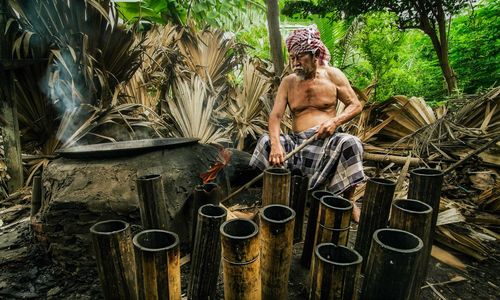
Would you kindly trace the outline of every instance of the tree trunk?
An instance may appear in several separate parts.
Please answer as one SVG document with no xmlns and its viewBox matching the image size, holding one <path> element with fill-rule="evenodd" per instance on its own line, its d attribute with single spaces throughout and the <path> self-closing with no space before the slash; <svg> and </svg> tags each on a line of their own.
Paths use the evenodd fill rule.
<svg viewBox="0 0 500 300">
<path fill-rule="evenodd" d="M 278 0 L 266 0 L 267 8 L 267 15 L 269 36 L 271 52 L 272 59 L 276 76 L 281 76 L 284 68 L 284 61 L 282 51 L 281 36 L 279 26 L 279 11 Z"/>
</svg>

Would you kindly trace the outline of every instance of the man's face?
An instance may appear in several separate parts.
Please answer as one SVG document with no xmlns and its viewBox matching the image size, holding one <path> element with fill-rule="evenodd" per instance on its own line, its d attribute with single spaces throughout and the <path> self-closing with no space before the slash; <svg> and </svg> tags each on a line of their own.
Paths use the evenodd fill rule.
<svg viewBox="0 0 500 300">
<path fill-rule="evenodd" d="M 316 66 L 315 59 L 312 53 L 311 52 L 293 53 L 294 52 L 290 53 L 290 61 L 292 65 L 292 69 L 297 75 L 301 76 L 305 76 L 310 74 L 316 70 Z"/>
</svg>

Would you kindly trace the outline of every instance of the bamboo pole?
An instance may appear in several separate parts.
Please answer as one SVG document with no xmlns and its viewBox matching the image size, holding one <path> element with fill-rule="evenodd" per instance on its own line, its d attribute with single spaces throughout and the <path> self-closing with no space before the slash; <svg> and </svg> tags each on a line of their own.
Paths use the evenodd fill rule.
<svg viewBox="0 0 500 300">
<path fill-rule="evenodd" d="M 217 184 L 213 183 L 207 183 L 205 184 L 196 186 L 193 193 L 193 199 L 191 208 L 192 210 L 192 217 L 191 222 L 192 226 L 191 231 L 191 245 L 193 249 L 195 237 L 195 233 L 197 232 L 197 221 L 200 207 L 207 204 L 219 205 L 221 197 L 221 192 L 220 188 Z"/>
<path fill-rule="evenodd" d="M 272 204 L 276 204 L 289 205 L 290 199 L 291 174 L 290 170 L 282 168 L 269 168 L 264 171 L 263 181 L 262 196 L 262 207 Z"/>
<path fill-rule="evenodd" d="M 103 294 L 105 299 L 122 299 L 124 300 L 137 298 L 136 291 L 135 274 L 134 255 L 131 240 L 131 231 L 128 223 L 118 220 L 109 220 L 94 224 L 90 229 L 97 264 L 97 268 L 102 288 Z"/>
<path fill-rule="evenodd" d="M 323 196 L 320 201 L 319 215 L 316 230 L 314 247 L 315 246 L 321 243 L 331 243 L 338 245 L 347 246 L 350 226 L 350 222 L 353 206 L 349 200 L 336 195 L 334 196 Z"/>
<path fill-rule="evenodd" d="M 198 212 L 197 223 L 197 230 L 195 235 L 193 253 L 191 257 L 190 279 L 188 285 L 188 299 L 215 299 L 215 294 L 219 273 L 221 252 L 220 233 L 219 229 L 222 223 L 226 220 L 227 212 L 225 208 L 211 204 L 206 204 L 201 206 Z"/>
<path fill-rule="evenodd" d="M 295 219 L 295 212 L 290 208 L 284 205 L 276 204 L 272 204 L 263 208 L 260 214 L 260 234 L 261 256 L 262 299 L 284 300 L 288 299 L 288 281 L 292 255 L 293 238 Z"/>
<path fill-rule="evenodd" d="M 36 214 L 37 214 L 41 207 L 42 201 L 42 183 L 41 176 L 34 176 L 33 179 L 31 198 L 31 210 L 30 215 L 32 219 Z"/>
<path fill-rule="evenodd" d="M 158 299 L 181 300 L 180 254 L 179 249 L 179 239 L 176 233 L 163 230 L 153 229 L 151 230 L 145 230 L 139 233 L 133 238 L 133 242 L 135 251 L 137 288 L 138 292 L 138 299 L 143 300 L 153 300 Z"/>
<path fill-rule="evenodd" d="M 161 175 L 147 175 L 137 178 L 136 182 L 137 186 L 139 201 L 140 212 L 142 225 L 144 229 L 157 229 L 168 230 L 168 213 L 163 188 L 162 178 Z"/>
<path fill-rule="evenodd" d="M 355 246 L 355 250 L 359 252 L 362 257 L 367 258 L 373 234 L 377 229 L 386 228 L 389 216 L 390 206 L 393 199 L 396 183 L 393 181 L 381 178 L 369 178 L 366 186 L 365 193 L 363 198 L 360 219 Z M 364 271 L 367 261 L 365 260 L 362 265 L 362 272 Z"/>
<path fill-rule="evenodd" d="M 424 244 L 420 261 L 417 268 L 415 281 L 413 283 L 411 299 L 420 299 L 421 286 L 422 286 L 426 277 L 426 273 L 427 269 L 426 265 L 429 261 L 430 253 L 425 253 L 425 250 L 430 243 L 430 235 L 432 212 L 432 207 L 425 203 L 417 200 L 405 199 L 397 199 L 393 201 L 389 226 L 392 228 L 404 230 L 414 234 L 420 238 Z"/>
<path fill-rule="evenodd" d="M 312 269 L 310 275 L 310 280 L 309 299 L 350 300 L 357 299 L 358 280 L 360 277 L 361 264 L 363 259 L 360 254 L 355 251 L 344 246 L 338 246 L 332 243 L 321 243 L 315 247 L 315 257 Z"/>
<path fill-rule="evenodd" d="M 220 228 L 221 234 L 223 268 L 224 290 L 224 300 L 261 300 L 260 254 L 260 247 L 258 235 L 259 229 L 256 223 L 252 221 L 244 219 L 233 219 L 223 223 Z"/>
<path fill-rule="evenodd" d="M 333 193 L 326 190 L 318 190 L 312 192 L 310 199 L 311 199 L 309 211 L 308 219 L 304 241 L 303 249 L 301 257 L 301 263 L 304 267 L 308 268 L 310 267 L 313 254 L 315 233 L 316 230 L 319 205 L 321 197 L 326 196 L 334 196 Z"/>
<path fill-rule="evenodd" d="M 301 242 L 303 238 L 303 228 L 305 208 L 307 202 L 308 194 L 309 179 L 307 175 L 297 174 L 295 176 L 292 170 L 291 186 L 290 201 L 290 206 L 296 213 L 295 223 L 294 230 L 294 237 L 293 242 L 296 243 Z"/>
<path fill-rule="evenodd" d="M 413 234 L 402 230 L 385 228 L 376 230 L 373 235 L 373 238 L 366 266 L 365 279 L 364 277 L 361 299 L 392 299 L 409 300 L 411 296 L 411 292 L 423 245 L 422 239 Z"/>
</svg>

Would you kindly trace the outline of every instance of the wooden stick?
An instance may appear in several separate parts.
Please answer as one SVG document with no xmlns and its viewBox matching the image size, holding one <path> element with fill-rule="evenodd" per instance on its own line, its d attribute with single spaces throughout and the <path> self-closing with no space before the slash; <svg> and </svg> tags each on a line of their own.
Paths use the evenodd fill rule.
<svg viewBox="0 0 500 300">
<path fill-rule="evenodd" d="M 495 143 L 500 140 L 500 136 L 497 136 L 497 137 L 491 140 L 490 141 L 479 148 L 475 150 L 462 159 L 452 165 L 445 170 L 444 171 L 443 173 L 446 174 L 453 170 L 457 167 L 462 164 L 473 156 L 478 154 L 482 152 L 488 148 L 488 147 L 494 143 Z"/>
</svg>

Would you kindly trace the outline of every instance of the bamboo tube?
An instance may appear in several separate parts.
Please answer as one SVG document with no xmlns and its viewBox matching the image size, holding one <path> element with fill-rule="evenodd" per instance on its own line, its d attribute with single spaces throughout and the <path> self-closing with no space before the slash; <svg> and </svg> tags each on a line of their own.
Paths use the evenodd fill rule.
<svg viewBox="0 0 500 300">
<path fill-rule="evenodd" d="M 260 256 L 260 247 L 258 235 L 259 231 L 257 224 L 252 221 L 244 219 L 233 219 L 223 223 L 220 228 L 221 234 L 224 288 L 224 300 L 261 300 L 261 295 Z"/>
<path fill-rule="evenodd" d="M 333 244 L 346 246 L 348 241 L 350 222 L 353 206 L 349 200 L 339 196 L 323 196 L 320 201 L 319 215 L 316 230 L 314 246 L 321 243 L 333 243 Z"/>
<path fill-rule="evenodd" d="M 181 298 L 180 256 L 179 247 L 179 239 L 176 233 L 163 230 L 151 229 L 153 230 L 145 230 L 137 234 L 133 239 L 136 262 L 136 275 L 138 295 L 138 299 L 143 300 L 153 300 L 157 299 L 180 300 Z"/>
<path fill-rule="evenodd" d="M 31 198 L 31 210 L 30 215 L 32 218 L 37 214 L 41 207 L 42 201 L 42 185 L 41 176 L 34 176 L 33 179 Z"/>
<path fill-rule="evenodd" d="M 367 183 L 363 199 L 359 225 L 354 249 L 364 258 L 368 257 L 371 242 L 373 234 L 377 229 L 386 228 L 389 216 L 390 206 L 393 199 L 396 184 L 393 181 L 381 178 L 370 178 Z M 366 258 L 362 265 L 362 273 L 364 270 L 367 262 Z"/>
<path fill-rule="evenodd" d="M 393 201 L 389 226 L 392 228 L 404 230 L 414 234 L 422 240 L 424 245 L 423 248 L 420 261 L 417 268 L 415 281 L 413 283 L 411 299 L 420 299 L 420 293 L 422 284 L 426 277 L 427 265 L 431 254 L 425 252 L 430 242 L 430 233 L 432 213 L 432 208 L 427 204 L 417 200 L 405 199 L 397 199 Z"/>
<path fill-rule="evenodd" d="M 344 246 L 340 246 L 330 243 L 321 243 L 315 247 L 315 257 L 312 269 L 310 275 L 310 283 L 309 298 L 314 300 L 319 299 L 346 300 L 357 299 L 358 280 L 360 276 L 360 271 L 362 260 L 361 255 L 355 251 Z"/>
<path fill-rule="evenodd" d="M 136 182 L 137 186 L 141 219 L 141 222 L 144 229 L 157 229 L 168 230 L 168 214 L 161 175 L 148 175 L 137 178 Z"/>
<path fill-rule="evenodd" d="M 136 299 L 135 269 L 134 260 L 134 255 L 131 240 L 131 231 L 128 223 L 118 220 L 109 220 L 94 224 L 90 229 L 97 263 L 97 268 L 105 300 L 106 299 Z"/>
<path fill-rule="evenodd" d="M 366 267 L 365 277 L 363 281 L 363 285 L 361 299 L 387 299 L 402 300 L 411 299 L 411 292 L 423 245 L 422 240 L 415 235 L 406 231 L 395 229 L 386 228 L 376 230 L 374 234 Z"/>
<path fill-rule="evenodd" d="M 197 220 L 197 231 L 195 236 L 193 252 L 191 258 L 191 264 L 190 277 L 188 285 L 188 299 L 215 299 L 216 287 L 219 273 L 221 252 L 220 235 L 219 229 L 222 223 L 226 220 L 227 212 L 225 208 L 211 204 L 207 204 L 200 207 Z"/>
<path fill-rule="evenodd" d="M 274 167 L 264 170 L 263 182 L 262 197 L 262 207 L 272 204 L 281 204 L 289 206 L 290 191 L 291 181 L 291 174 L 290 170 L 285 169 L 281 168 Z"/>
<path fill-rule="evenodd" d="M 290 208 L 286 206 L 278 204 L 273 204 L 263 208 L 260 214 L 260 234 L 261 256 L 262 299 L 284 300 L 288 299 L 288 281 L 292 255 L 293 238 L 295 218 L 295 212 Z"/>
<path fill-rule="evenodd" d="M 221 193 L 220 189 L 218 185 L 214 183 L 209 183 L 205 184 L 196 186 L 193 193 L 192 210 L 191 215 L 192 213 L 191 225 L 192 223 L 191 234 L 191 245 L 193 249 L 195 237 L 195 233 L 197 232 L 197 222 L 199 210 L 202 205 L 208 204 L 219 205 L 221 197 Z"/>
<path fill-rule="evenodd" d="M 307 202 L 308 194 L 309 179 L 307 175 L 302 175 L 299 170 L 299 174 L 294 175 L 294 171 L 292 171 L 291 186 L 290 202 L 290 206 L 296 213 L 295 223 L 294 230 L 294 237 L 293 242 L 296 243 L 301 242 L 303 238 L 302 235 L 304 219 L 305 207 Z"/>
<path fill-rule="evenodd" d="M 335 196 L 332 192 L 325 190 L 318 190 L 312 192 L 310 199 L 311 199 L 308 219 L 304 241 L 303 249 L 301 257 L 301 263 L 304 267 L 308 268 L 310 267 L 313 254 L 315 233 L 316 230 L 319 205 L 321 197 L 326 196 Z"/>
</svg>

